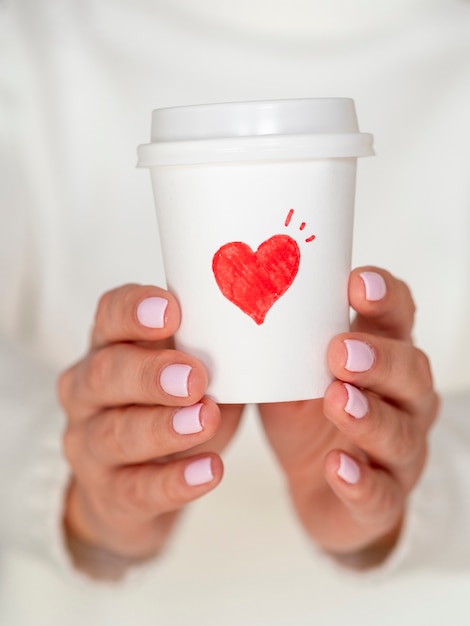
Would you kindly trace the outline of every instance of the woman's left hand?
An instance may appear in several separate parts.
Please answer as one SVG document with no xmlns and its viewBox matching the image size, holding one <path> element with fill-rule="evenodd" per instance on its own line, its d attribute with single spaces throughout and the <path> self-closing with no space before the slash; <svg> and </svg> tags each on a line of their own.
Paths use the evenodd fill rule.
<svg viewBox="0 0 470 626">
<path fill-rule="evenodd" d="M 408 287 L 387 272 L 376 268 L 367 267 L 354 270 L 349 279 L 349 302 L 357 314 L 350 332 L 335 337 L 328 348 L 328 364 L 336 380 L 329 386 L 323 399 L 286 403 L 264 404 L 259 407 L 265 432 L 285 474 L 297 513 L 308 534 L 324 549 L 352 566 L 363 568 L 378 564 L 385 557 L 396 542 L 405 513 L 408 496 L 420 477 L 426 461 L 428 431 L 436 418 L 439 402 L 434 388 L 428 359 L 411 341 L 415 309 Z"/>
</svg>

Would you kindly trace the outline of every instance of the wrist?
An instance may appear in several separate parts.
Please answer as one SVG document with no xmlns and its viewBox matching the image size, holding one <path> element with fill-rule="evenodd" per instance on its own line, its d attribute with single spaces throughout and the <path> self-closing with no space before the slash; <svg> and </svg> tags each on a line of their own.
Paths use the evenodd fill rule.
<svg viewBox="0 0 470 626">
<path fill-rule="evenodd" d="M 330 552 L 331 556 L 342 566 L 351 569 L 359 571 L 363 571 L 379 567 L 388 557 L 395 547 L 401 534 L 403 520 L 399 520 L 401 521 L 390 531 L 377 540 L 355 551 L 342 553 Z"/>
<path fill-rule="evenodd" d="M 144 563 L 146 559 L 139 559 L 120 555 L 95 545 L 85 542 L 66 530 L 65 537 L 66 546 L 75 568 L 89 577 L 96 580 L 117 581 L 122 579 L 127 571 L 134 566 Z"/>
<path fill-rule="evenodd" d="M 116 581 L 122 579 L 128 570 L 156 558 L 165 545 L 179 515 L 175 512 L 159 515 L 152 524 L 152 532 L 147 532 L 136 522 L 124 527 L 114 525 L 108 520 L 97 521 L 94 514 L 90 513 L 76 482 L 72 479 L 68 491 L 63 521 L 65 544 L 74 567 L 91 578 L 98 580 Z"/>
</svg>

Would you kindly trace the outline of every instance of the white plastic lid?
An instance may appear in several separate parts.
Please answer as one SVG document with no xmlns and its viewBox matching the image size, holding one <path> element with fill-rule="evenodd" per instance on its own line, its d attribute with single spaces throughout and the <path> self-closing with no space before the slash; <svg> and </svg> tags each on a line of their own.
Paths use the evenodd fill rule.
<svg viewBox="0 0 470 626">
<path fill-rule="evenodd" d="M 353 99 L 341 98 L 320 98 L 226 103 L 156 109 L 152 114 L 151 143 L 138 147 L 139 167 L 198 163 L 306 158 L 358 157 L 372 155 L 372 135 L 359 132 Z"/>
</svg>

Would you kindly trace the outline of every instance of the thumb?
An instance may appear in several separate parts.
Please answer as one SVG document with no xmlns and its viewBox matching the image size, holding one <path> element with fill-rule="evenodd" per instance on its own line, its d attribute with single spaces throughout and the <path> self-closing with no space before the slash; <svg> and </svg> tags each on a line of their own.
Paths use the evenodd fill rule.
<svg viewBox="0 0 470 626">
<path fill-rule="evenodd" d="M 368 266 L 355 269 L 350 275 L 348 291 L 350 304 L 357 314 L 351 326 L 351 331 L 369 333 L 406 341 L 411 341 L 411 332 L 413 327 L 416 308 L 410 290 L 407 285 L 384 270 L 374 267 Z"/>
</svg>

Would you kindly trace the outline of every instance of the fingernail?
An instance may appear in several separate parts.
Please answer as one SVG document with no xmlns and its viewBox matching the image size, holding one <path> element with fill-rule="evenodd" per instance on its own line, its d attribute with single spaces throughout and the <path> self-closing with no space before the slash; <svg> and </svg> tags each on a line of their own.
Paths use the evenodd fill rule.
<svg viewBox="0 0 470 626">
<path fill-rule="evenodd" d="M 203 403 L 199 403 L 192 406 L 181 408 L 176 411 L 173 417 L 173 427 L 176 432 L 183 435 L 188 434 L 193 434 L 202 431 L 202 425 L 200 419 L 200 413 Z"/>
<path fill-rule="evenodd" d="M 187 484 L 191 486 L 195 486 L 204 484 L 210 482 L 214 477 L 212 470 L 212 466 L 211 457 L 199 459 L 187 465 L 184 471 L 184 477 Z"/>
<path fill-rule="evenodd" d="M 165 324 L 165 314 L 168 304 L 168 300 L 160 297 L 149 297 L 140 302 L 137 308 L 137 317 L 141 325 L 150 328 L 163 328 Z"/>
<path fill-rule="evenodd" d="M 189 396 L 188 383 L 189 376 L 192 369 L 191 366 L 182 364 L 172 364 L 165 367 L 160 374 L 160 384 L 162 388 L 167 394 L 179 397 L 185 397 Z"/>
<path fill-rule="evenodd" d="M 360 471 L 359 467 L 355 461 L 348 456 L 340 452 L 340 463 L 339 467 L 337 471 L 337 475 L 348 484 L 355 484 L 359 481 L 360 477 Z"/>
<path fill-rule="evenodd" d="M 382 299 L 386 294 L 386 285 L 385 281 L 381 275 L 375 272 L 364 272 L 360 274 L 360 276 L 364 283 L 366 295 L 366 299 L 369 301 L 378 301 Z"/>
<path fill-rule="evenodd" d="M 357 340 L 343 340 L 347 350 L 347 361 L 345 367 L 348 371 L 355 372 L 364 372 L 368 370 L 373 366 L 375 359 L 375 354 L 372 348 L 367 343 Z"/>
<path fill-rule="evenodd" d="M 348 414 L 357 419 L 361 419 L 367 414 L 368 410 L 368 401 L 365 395 L 358 390 L 357 388 L 347 383 L 343 383 L 348 395 L 348 400 L 346 405 L 345 410 Z"/>
</svg>

